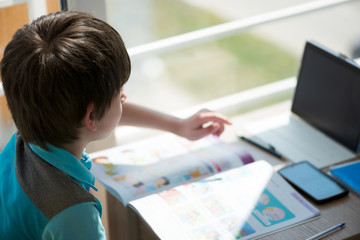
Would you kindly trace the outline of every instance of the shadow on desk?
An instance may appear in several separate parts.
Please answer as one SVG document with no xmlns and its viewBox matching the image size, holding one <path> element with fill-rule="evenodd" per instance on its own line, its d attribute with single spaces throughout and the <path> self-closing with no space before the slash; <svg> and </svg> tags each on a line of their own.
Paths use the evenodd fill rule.
<svg viewBox="0 0 360 240">
<path fill-rule="evenodd" d="M 358 234 L 351 237 L 343 239 L 345 240 L 359 240 L 360 238 L 360 234 Z"/>
<path fill-rule="evenodd" d="M 129 207 L 125 207 L 120 203 L 118 199 L 114 197 L 111 193 L 107 192 L 106 196 L 107 200 L 107 204 L 109 209 L 108 222 L 108 231 L 111 231 L 107 234 L 110 236 L 110 240 L 135 240 L 139 239 L 148 240 L 160 240 L 157 236 L 147 223 L 139 216 L 133 208 Z"/>
</svg>

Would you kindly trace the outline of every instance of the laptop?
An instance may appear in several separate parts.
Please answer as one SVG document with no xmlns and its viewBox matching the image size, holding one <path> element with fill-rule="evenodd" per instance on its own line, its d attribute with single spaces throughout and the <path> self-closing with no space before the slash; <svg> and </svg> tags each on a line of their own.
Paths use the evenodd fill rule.
<svg viewBox="0 0 360 240">
<path fill-rule="evenodd" d="M 351 60 L 340 54 L 336 53 L 314 41 L 306 42 L 291 108 L 289 112 L 280 115 L 276 115 L 245 126 L 246 130 L 256 138 L 273 145 L 276 149 L 290 160 L 296 162 L 307 160 L 320 169 L 355 157 L 360 148 L 360 66 Z"/>
</svg>

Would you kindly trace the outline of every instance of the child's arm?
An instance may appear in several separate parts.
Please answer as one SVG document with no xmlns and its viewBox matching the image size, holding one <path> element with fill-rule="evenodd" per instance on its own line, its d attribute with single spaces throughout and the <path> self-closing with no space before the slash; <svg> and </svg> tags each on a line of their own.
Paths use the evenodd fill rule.
<svg viewBox="0 0 360 240">
<path fill-rule="evenodd" d="M 121 119 L 119 125 L 128 125 L 140 127 L 154 128 L 157 129 L 167 131 L 186 138 L 190 140 L 196 140 L 209 134 L 212 134 L 218 136 L 224 131 L 225 124 L 231 124 L 228 118 L 218 113 L 212 112 L 208 110 L 202 110 L 187 118 L 183 119 L 179 118 L 146 108 L 127 102 L 123 104 L 123 114 Z M 205 123 L 207 126 L 203 127 Z"/>
</svg>

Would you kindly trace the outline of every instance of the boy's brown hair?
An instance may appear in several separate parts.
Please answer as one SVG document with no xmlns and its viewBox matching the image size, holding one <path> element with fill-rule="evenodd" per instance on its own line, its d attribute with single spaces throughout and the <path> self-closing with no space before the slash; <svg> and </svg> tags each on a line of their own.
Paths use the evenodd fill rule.
<svg viewBox="0 0 360 240">
<path fill-rule="evenodd" d="M 74 141 L 78 136 L 78 130 L 82 125 L 81 121 L 85 115 L 88 104 L 93 102 L 97 119 L 101 118 L 110 105 L 114 96 L 120 92 L 121 87 L 125 84 L 129 77 L 131 69 L 129 57 L 120 35 L 108 24 L 86 13 L 68 11 L 70 12 L 58 12 L 41 17 L 17 31 L 5 49 L 3 58 L 0 65 L 2 81 L 8 105 L 15 123 L 24 141 L 35 144 L 47 149 L 46 142 L 57 146 Z"/>
</svg>

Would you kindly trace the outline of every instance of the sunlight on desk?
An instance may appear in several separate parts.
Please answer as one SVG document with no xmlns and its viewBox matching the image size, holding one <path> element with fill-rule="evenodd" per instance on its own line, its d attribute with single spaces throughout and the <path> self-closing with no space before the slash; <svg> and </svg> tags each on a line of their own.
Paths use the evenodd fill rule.
<svg viewBox="0 0 360 240">
<path fill-rule="evenodd" d="M 201 181 L 177 187 L 167 191 L 130 202 L 131 206 L 143 217 L 161 239 L 206 239 L 211 236 L 211 239 L 246 239 L 261 236 L 319 215 L 319 211 L 304 199 L 273 170 L 272 166 L 264 161 L 259 161 L 216 175 L 220 180 L 211 182 L 212 177 L 207 181 Z"/>
</svg>

